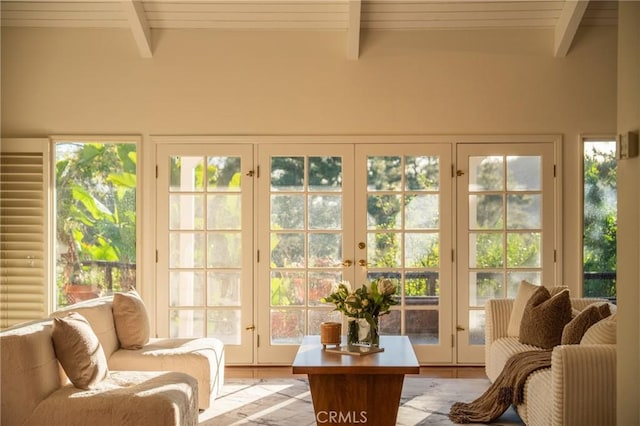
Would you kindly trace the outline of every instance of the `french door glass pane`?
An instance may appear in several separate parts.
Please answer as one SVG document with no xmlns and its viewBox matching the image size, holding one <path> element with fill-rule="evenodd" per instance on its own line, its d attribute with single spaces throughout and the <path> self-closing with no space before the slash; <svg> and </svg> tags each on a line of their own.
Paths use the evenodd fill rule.
<svg viewBox="0 0 640 426">
<path fill-rule="evenodd" d="M 436 344 L 439 340 L 439 312 L 436 310 L 408 310 L 405 312 L 406 318 L 406 334 L 410 336 L 412 343 L 417 344 L 423 344 L 427 345 L 432 344 Z"/>
<path fill-rule="evenodd" d="M 412 294 L 411 298 L 406 298 L 406 304 L 411 306 L 428 305 L 439 305 L 439 273 L 431 271 L 424 271 L 422 272 L 411 272 L 406 274 L 404 286 L 407 294 Z"/>
<path fill-rule="evenodd" d="M 308 271 L 309 287 L 309 298 L 308 302 L 310 306 L 319 306 L 323 305 L 320 301 L 320 299 L 330 294 L 335 283 L 339 282 L 343 276 L 340 272 L 332 271 Z M 340 313 L 338 311 L 336 316 L 340 317 Z"/>
<path fill-rule="evenodd" d="M 514 268 L 541 267 L 541 234 L 538 232 L 530 232 L 528 233 L 523 232 L 519 233 L 507 233 L 507 268 Z"/>
<path fill-rule="evenodd" d="M 304 188 L 304 169 L 305 157 L 275 157 L 271 164 L 271 179 L 270 179 L 272 191 L 294 191 L 301 192 Z"/>
<path fill-rule="evenodd" d="M 170 251 L 169 266 L 171 269 L 176 268 L 201 268 L 204 266 L 205 240 L 204 234 L 182 233 L 170 233 L 169 238 Z"/>
<path fill-rule="evenodd" d="M 241 299 L 242 241 L 241 220 L 243 207 L 241 201 L 241 158 L 233 156 L 172 156 L 169 160 L 170 179 L 169 212 L 169 275 L 170 337 L 215 336 L 230 345 L 239 345 L 241 340 Z"/>
<path fill-rule="evenodd" d="M 183 272 L 174 270 L 170 272 L 170 277 L 169 286 L 170 284 L 169 301 L 171 307 L 188 306 L 204 306 L 205 300 L 205 287 L 204 272 Z"/>
<path fill-rule="evenodd" d="M 381 334 L 406 334 L 414 344 L 431 345 L 439 344 L 439 314 L 440 222 L 440 159 L 436 156 L 367 156 L 367 280 L 383 277 L 394 279 L 401 283 L 400 305 L 388 315 L 381 318 Z"/>
<path fill-rule="evenodd" d="M 207 310 L 207 337 L 215 337 L 220 339 L 229 345 L 241 345 L 241 312 L 238 308 L 234 310 Z"/>
<path fill-rule="evenodd" d="M 519 281 L 525 279 L 540 283 L 542 263 L 542 156 L 513 156 L 469 156 L 468 208 L 469 214 L 468 250 L 469 280 L 469 344 L 474 345 L 484 344 L 484 304 L 489 298 L 514 297 Z"/>
<path fill-rule="evenodd" d="M 502 191 L 504 186 L 504 169 L 503 171 L 504 158 L 496 156 L 487 156 L 475 157 L 469 157 L 469 192 L 492 191 Z"/>
<path fill-rule="evenodd" d="M 367 205 L 368 209 L 367 213 L 368 229 L 376 230 L 381 229 L 401 229 L 402 224 L 401 209 L 398 207 L 402 204 L 402 199 L 401 195 L 388 194 L 386 195 L 380 195 L 369 193 L 367 200 Z"/>
<path fill-rule="evenodd" d="M 439 236 L 437 233 L 411 233 L 407 232 L 405 235 L 405 255 L 404 264 L 410 268 L 437 267 L 439 259 L 438 260 Z"/>
<path fill-rule="evenodd" d="M 291 306 L 300 306 L 304 304 L 305 300 L 305 273 L 303 272 L 272 271 L 271 276 L 271 305 L 280 307 Z"/>
<path fill-rule="evenodd" d="M 469 194 L 469 229 L 474 230 L 501 229 L 504 225 L 504 203 L 502 194 L 488 194 L 484 195 L 476 194 Z"/>
<path fill-rule="evenodd" d="M 331 292 L 332 285 L 342 279 L 343 234 L 342 156 L 272 156 L 270 162 L 270 254 L 270 343 L 274 345 L 288 345 L 300 343 L 304 334 L 319 334 L 319 324 L 324 321 L 340 319 L 340 315 L 319 300 Z"/>
<path fill-rule="evenodd" d="M 486 324 L 485 318 L 486 318 L 484 309 L 482 310 L 473 310 L 469 312 L 469 344 L 474 345 L 484 345 L 485 322 Z"/>
<path fill-rule="evenodd" d="M 331 229 L 338 230 L 342 229 L 341 217 L 342 209 L 342 196 L 324 195 L 310 195 L 308 200 L 309 224 L 308 222 L 309 229 L 314 229 L 327 230 Z"/>
<path fill-rule="evenodd" d="M 204 229 L 204 212 L 203 195 L 195 195 L 171 194 L 170 199 L 170 230 L 189 230 Z"/>
<path fill-rule="evenodd" d="M 302 195 L 271 195 L 271 229 L 294 230 L 299 230 L 304 229 L 305 205 L 305 197 Z"/>
<path fill-rule="evenodd" d="M 469 281 L 476 284 L 470 287 L 469 302 L 470 306 L 477 307 L 484 307 L 486 300 L 501 297 L 504 293 L 504 277 L 502 271 L 475 271 L 470 273 Z"/>
<path fill-rule="evenodd" d="M 439 191 L 439 172 L 440 174 L 439 160 L 437 157 L 429 156 L 405 156 L 405 189 L 410 191 L 417 190 Z"/>
<path fill-rule="evenodd" d="M 240 232 L 220 232 L 216 233 L 207 233 L 207 268 L 234 268 L 238 271 L 242 265 L 242 261 L 241 252 L 242 254 L 241 241 L 242 241 Z"/>
<path fill-rule="evenodd" d="M 223 272 L 211 271 L 207 273 L 207 306 L 239 306 L 241 302 L 241 275 L 238 271 L 232 272 Z"/>
<path fill-rule="evenodd" d="M 241 230 L 241 214 L 242 210 L 240 194 L 225 194 L 223 195 L 207 195 L 207 229 L 212 230 L 216 229 Z"/>
<path fill-rule="evenodd" d="M 304 336 L 306 323 L 305 310 L 301 309 L 276 309 L 272 308 L 270 316 L 271 344 L 299 344 Z"/>
<path fill-rule="evenodd" d="M 332 267 L 341 263 L 342 255 L 341 245 L 342 239 L 341 234 L 333 233 L 313 233 L 308 235 L 308 249 L 309 267 Z"/>
<path fill-rule="evenodd" d="M 207 168 L 206 172 L 207 182 L 206 189 L 210 192 L 240 192 L 241 164 L 240 158 L 236 157 L 216 156 L 209 156 L 207 159 Z"/>
<path fill-rule="evenodd" d="M 327 157 L 309 157 L 309 191 L 331 192 L 333 191 L 338 192 L 342 191 L 342 157 Z"/>
<path fill-rule="evenodd" d="M 540 191 L 542 188 L 542 177 L 540 172 L 542 165 L 540 156 L 507 156 L 507 191 Z"/>
<path fill-rule="evenodd" d="M 541 198 L 541 194 L 530 194 L 511 194 L 507 196 L 507 201 L 506 205 L 507 213 L 507 229 L 537 229 L 541 228 L 542 207 Z"/>
<path fill-rule="evenodd" d="M 303 267 L 306 265 L 305 252 L 305 234 L 301 233 L 292 233 L 272 232 L 271 237 L 271 262 L 274 267 L 287 268 Z"/>
<path fill-rule="evenodd" d="M 416 195 L 411 197 L 407 197 L 405 208 L 405 229 L 438 229 L 439 225 L 439 208 L 440 198 L 438 194 L 432 194 L 428 195 Z"/>
</svg>

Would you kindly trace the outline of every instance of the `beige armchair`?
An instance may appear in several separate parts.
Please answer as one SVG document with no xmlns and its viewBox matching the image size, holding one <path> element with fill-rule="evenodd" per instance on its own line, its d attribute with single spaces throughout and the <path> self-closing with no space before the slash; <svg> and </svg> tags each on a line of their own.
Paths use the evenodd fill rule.
<svg viewBox="0 0 640 426">
<path fill-rule="evenodd" d="M 582 344 L 576 345 L 559 345 L 553 349 L 551 367 L 534 372 L 527 380 L 524 391 L 524 403 L 516 407 L 518 414 L 527 425 L 574 425 L 579 426 L 590 425 L 607 426 L 616 424 L 616 344 Z M 493 299 L 486 303 L 485 348 L 485 368 L 488 378 L 493 382 L 497 378 L 509 357 L 516 353 L 531 350 L 542 350 L 534 346 L 520 343 L 517 337 L 508 336 L 507 329 L 515 299 Z M 572 308 L 580 310 L 597 300 L 593 299 L 572 299 Z"/>
</svg>

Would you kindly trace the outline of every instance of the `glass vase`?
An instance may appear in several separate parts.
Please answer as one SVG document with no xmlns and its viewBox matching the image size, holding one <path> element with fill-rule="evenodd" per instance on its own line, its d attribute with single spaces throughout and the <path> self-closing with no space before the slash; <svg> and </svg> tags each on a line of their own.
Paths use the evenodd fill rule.
<svg viewBox="0 0 640 426">
<path fill-rule="evenodd" d="M 348 318 L 347 329 L 347 346 L 372 347 L 379 347 L 379 317 L 373 317 L 372 323 L 363 318 Z"/>
</svg>

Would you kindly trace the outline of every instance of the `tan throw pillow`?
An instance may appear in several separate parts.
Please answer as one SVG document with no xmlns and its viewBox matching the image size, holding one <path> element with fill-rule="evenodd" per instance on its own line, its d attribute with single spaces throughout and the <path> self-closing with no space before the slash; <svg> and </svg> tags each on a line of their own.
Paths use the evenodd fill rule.
<svg viewBox="0 0 640 426">
<path fill-rule="evenodd" d="M 150 332 L 150 327 L 147 312 L 144 303 L 138 293 L 134 290 L 124 293 L 115 293 L 113 301 L 113 312 L 116 331 L 121 348 L 134 350 L 141 348 L 149 342 Z"/>
<path fill-rule="evenodd" d="M 81 315 L 72 311 L 68 316 L 53 319 L 52 338 L 56 355 L 66 374 L 75 387 L 82 389 L 89 389 L 94 385 L 102 381 L 108 374 L 107 361 L 102 347 L 97 337 L 86 319 Z"/>
<path fill-rule="evenodd" d="M 616 344 L 617 314 L 613 313 L 612 315 L 598 322 L 589 328 L 585 333 L 579 344 Z"/>
<path fill-rule="evenodd" d="M 540 347 L 546 349 L 550 349 L 561 343 L 562 334 L 565 325 L 571 321 L 571 301 L 567 290 L 562 291 L 551 298 L 549 291 L 544 287 L 539 287 L 530 298 L 524 310 L 520 328 L 519 341 L 524 344 L 528 344 Z"/>
<path fill-rule="evenodd" d="M 520 332 L 520 326 L 524 309 L 529 299 L 540 286 L 531 283 L 523 279 L 520 284 L 515 298 L 508 325 L 507 336 L 514 337 L 518 337 Z"/>
<path fill-rule="evenodd" d="M 562 335 L 561 344 L 564 345 L 579 344 L 585 333 L 590 327 L 599 321 L 611 315 L 608 303 L 606 302 L 599 302 L 588 306 L 584 309 L 564 327 Z"/>
</svg>

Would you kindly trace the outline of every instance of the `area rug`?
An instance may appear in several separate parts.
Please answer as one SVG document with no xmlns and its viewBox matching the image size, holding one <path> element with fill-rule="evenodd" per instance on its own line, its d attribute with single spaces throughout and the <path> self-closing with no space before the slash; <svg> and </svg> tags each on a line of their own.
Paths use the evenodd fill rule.
<svg viewBox="0 0 640 426">
<path fill-rule="evenodd" d="M 227 425 L 307 426 L 316 425 L 310 391 L 307 380 L 302 378 L 290 378 L 288 379 L 227 379 L 221 394 L 216 399 L 211 409 L 200 414 L 200 426 Z M 398 426 L 421 425 L 453 425 L 447 415 L 452 404 L 457 401 L 470 402 L 482 394 L 489 386 L 488 379 L 442 379 L 419 377 L 406 377 L 404 383 L 397 421 Z M 493 425 L 519 425 L 523 424 L 513 408 L 509 408 Z"/>
</svg>

